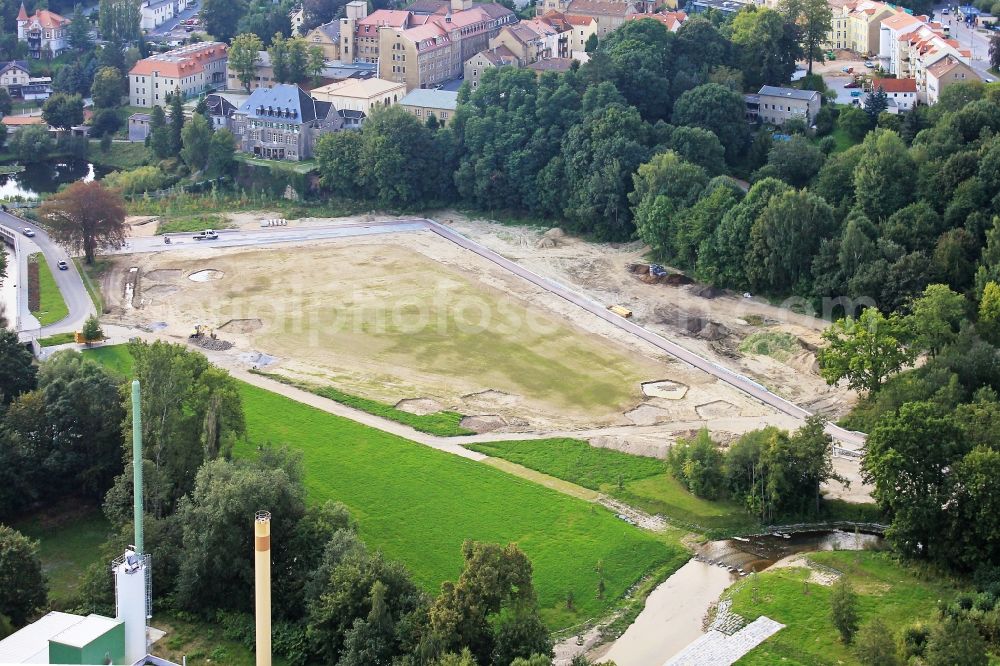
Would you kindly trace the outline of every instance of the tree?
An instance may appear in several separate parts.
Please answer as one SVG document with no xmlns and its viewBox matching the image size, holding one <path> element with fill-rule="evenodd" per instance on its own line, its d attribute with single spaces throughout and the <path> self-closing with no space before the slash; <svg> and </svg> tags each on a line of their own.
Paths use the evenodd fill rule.
<svg viewBox="0 0 1000 666">
<path fill-rule="evenodd" d="M 467 541 L 463 546 L 464 570 L 457 583 L 445 582 L 429 613 L 429 636 L 424 640 L 430 640 L 440 654 L 468 648 L 479 663 L 508 664 L 518 657 L 529 657 L 534 654 L 552 654 L 551 641 L 538 615 L 538 606 L 532 581 L 530 560 L 514 545 L 505 546 Z"/>
<path fill-rule="evenodd" d="M 780 10 L 784 13 L 788 20 L 799 28 L 800 42 L 807 61 L 807 75 L 813 75 L 813 60 L 819 55 L 820 47 L 827 38 L 832 20 L 832 11 L 829 4 L 824 0 L 783 0 Z"/>
<path fill-rule="evenodd" d="M 872 126 L 875 126 L 878 121 L 881 114 L 887 110 L 888 106 L 888 96 L 881 84 L 876 89 L 869 93 L 864 104 L 864 112 L 868 114 Z"/>
<path fill-rule="evenodd" d="M 995 33 L 990 37 L 989 56 L 991 67 L 994 69 L 1000 68 L 1000 34 Z"/>
<path fill-rule="evenodd" d="M 670 136 L 666 143 L 668 148 L 672 150 L 684 159 L 703 168 L 711 177 L 724 173 L 726 169 L 725 158 L 725 150 L 718 138 L 713 132 L 699 127 L 671 127 Z"/>
<path fill-rule="evenodd" d="M 830 602 L 831 606 L 831 617 L 834 625 L 840 635 L 842 642 L 846 644 L 850 644 L 859 625 L 859 614 L 857 597 L 846 577 L 842 576 L 833 584 Z"/>
<path fill-rule="evenodd" d="M 779 141 L 775 143 L 768 155 L 768 165 L 774 168 L 781 179 L 795 187 L 804 187 L 819 172 L 825 159 L 824 155 L 814 143 L 802 135 L 797 135 L 786 141 Z"/>
<path fill-rule="evenodd" d="M 863 390 L 871 394 L 877 393 L 886 379 L 913 361 L 915 354 L 904 346 L 905 328 L 902 320 L 897 314 L 886 318 L 874 306 L 865 309 L 857 320 L 847 317 L 836 322 L 823 332 L 823 338 L 829 344 L 818 353 L 821 376 L 831 385 L 846 377 L 850 387 L 856 390 Z"/>
<path fill-rule="evenodd" d="M 9 142 L 10 149 L 20 162 L 34 162 L 43 161 L 47 159 L 54 145 L 52 138 L 47 128 L 40 126 L 28 126 L 17 131 Z"/>
<path fill-rule="evenodd" d="M 716 500 L 721 494 L 723 487 L 723 456 L 715 442 L 711 439 L 708 430 L 703 428 L 694 439 L 680 439 L 669 451 L 667 462 L 672 474 L 686 486 L 689 491 L 698 496 Z"/>
<path fill-rule="evenodd" d="M 322 184 L 325 189 L 336 196 L 348 197 L 355 193 L 358 186 L 357 177 L 360 167 L 360 158 L 362 146 L 362 134 L 355 132 L 336 132 L 321 135 L 316 143 L 314 152 Z"/>
<path fill-rule="evenodd" d="M 916 167 L 903 142 L 894 132 L 879 129 L 865 138 L 854 177 L 855 190 L 858 207 L 875 223 L 886 219 L 893 213 L 913 201 L 916 188 Z"/>
<path fill-rule="evenodd" d="M 170 108 L 169 131 L 168 135 L 169 141 L 170 155 L 179 155 L 183 145 L 183 140 L 182 133 L 185 123 L 182 94 L 178 87 L 170 97 L 169 104 Z"/>
<path fill-rule="evenodd" d="M 91 89 L 91 94 L 95 106 L 99 108 L 116 109 L 120 106 L 122 95 L 122 76 L 120 71 L 112 67 L 102 67 L 96 72 Z"/>
<path fill-rule="evenodd" d="M 165 159 L 172 154 L 171 147 L 171 135 L 166 123 L 166 118 L 162 107 L 158 106 L 154 106 L 150 114 L 149 132 L 148 139 L 150 148 L 155 156 L 160 159 Z"/>
<path fill-rule="evenodd" d="M 979 327 L 986 338 L 995 343 L 1000 342 L 1000 284 L 990 281 L 985 285 L 979 307 Z"/>
<path fill-rule="evenodd" d="M 103 339 L 104 335 L 96 316 L 92 315 L 87 318 L 82 328 L 82 334 L 85 341 L 89 343 L 95 341 L 99 341 Z"/>
<path fill-rule="evenodd" d="M 677 216 L 681 211 L 695 204 L 709 182 L 704 169 L 684 161 L 671 150 L 656 155 L 648 162 L 639 166 L 633 177 L 633 190 L 628 198 L 633 202 L 637 229 L 641 238 L 650 245 L 659 257 L 670 258 L 676 255 Z"/>
<path fill-rule="evenodd" d="M 87 264 L 93 264 L 97 250 L 106 247 L 118 248 L 124 243 L 128 228 L 125 222 L 125 207 L 120 194 L 107 189 L 98 181 L 85 182 L 77 181 L 64 190 L 46 200 L 38 211 L 38 218 L 57 242 L 75 250 L 83 250 Z"/>
<path fill-rule="evenodd" d="M 99 25 L 101 36 L 111 44 L 111 48 L 121 49 L 126 45 L 139 41 L 140 36 L 140 0 L 99 0 Z"/>
<path fill-rule="evenodd" d="M 46 603 L 47 596 L 45 582 L 38 553 L 38 543 L 26 537 L 12 528 L 0 524 L 0 615 L 6 616 L 17 627 L 23 626 L 34 612 Z"/>
<path fill-rule="evenodd" d="M 247 7 L 246 0 L 204 0 L 200 14 L 202 20 L 208 33 L 220 41 L 229 42 L 236 33 L 237 25 L 246 12 Z"/>
<path fill-rule="evenodd" d="M 324 53 L 320 47 L 314 45 L 308 47 L 305 73 L 311 80 L 315 86 L 320 82 L 322 73 L 326 66 L 326 61 Z"/>
<path fill-rule="evenodd" d="M 986 643 L 974 624 L 967 620 L 948 619 L 932 628 L 925 652 L 925 659 L 928 666 L 986 666 L 989 662 Z"/>
<path fill-rule="evenodd" d="M 880 617 L 876 617 L 861 627 L 854 641 L 854 652 L 862 666 L 899 666 L 900 662 L 897 651 L 896 644 L 891 630 Z"/>
<path fill-rule="evenodd" d="M 304 34 L 318 26 L 326 23 L 336 18 L 344 5 L 344 0 L 305 0 L 302 4 L 303 12 L 303 23 L 300 29 L 300 33 Z"/>
<path fill-rule="evenodd" d="M 11 114 L 13 103 L 9 93 L 6 88 L 0 88 L 0 114 L 7 115 Z"/>
<path fill-rule="evenodd" d="M 227 129 L 223 128 L 214 132 L 211 137 L 209 146 L 206 170 L 207 174 L 213 177 L 227 176 L 232 172 L 235 165 L 235 158 L 236 140 L 233 134 Z"/>
<path fill-rule="evenodd" d="M 908 402 L 900 407 L 897 413 L 886 414 L 878 422 L 868 439 L 862 465 L 862 477 L 866 482 L 874 484 L 873 496 L 883 510 L 889 511 L 892 519 L 887 535 L 896 549 L 908 556 L 925 558 L 937 556 L 941 537 L 947 533 L 948 520 L 946 508 L 952 496 L 953 475 L 949 471 L 967 447 L 953 418 L 943 412 L 941 407 L 929 402 Z"/>
<path fill-rule="evenodd" d="M 736 48 L 738 66 L 743 73 L 747 89 L 757 89 L 762 85 L 784 85 L 795 70 L 795 63 L 801 51 L 798 41 L 798 32 L 794 25 L 786 23 L 784 17 L 776 11 L 755 6 L 747 6 L 733 17 L 730 39 Z"/>
<path fill-rule="evenodd" d="M 76 4 L 73 13 L 70 17 L 70 22 L 67 32 L 67 38 L 70 48 L 80 53 L 92 51 L 93 43 L 91 37 L 91 25 L 89 20 L 83 12 L 81 5 Z"/>
<path fill-rule="evenodd" d="M 988 447 L 995 441 L 996 432 L 988 432 L 989 443 L 977 447 L 962 457 L 954 466 L 954 480 L 952 496 L 947 517 L 948 530 L 941 540 L 942 557 L 954 568 L 970 571 L 995 562 L 1000 554 L 1000 525 L 998 521 L 998 502 L 1000 491 L 1000 453 Z M 997 403 L 991 403 L 990 408 L 983 409 L 979 404 L 969 409 L 979 409 L 990 421 L 989 431 L 995 429 L 994 423 L 998 416 Z M 970 439 L 968 432 L 969 426 L 964 426 L 965 438 Z"/>
<path fill-rule="evenodd" d="M 682 94 L 675 104 L 672 119 L 673 124 L 701 127 L 714 133 L 725 147 L 727 159 L 731 164 L 744 153 L 748 137 L 748 132 L 745 117 L 745 103 L 741 95 L 719 84 L 708 83 L 697 87 Z"/>
<path fill-rule="evenodd" d="M 33 356 L 30 350 L 19 343 L 17 333 L 3 326 L 0 329 L 0 405 L 6 405 L 19 395 L 34 388 L 36 380 L 36 369 L 33 363 Z"/>
<path fill-rule="evenodd" d="M 193 489 L 195 473 L 204 462 L 227 456 L 235 442 L 245 434 L 245 426 L 241 400 L 235 383 L 225 371 L 211 366 L 202 354 L 189 351 L 184 346 L 157 342 L 150 344 L 137 342 L 129 344 L 129 351 L 134 360 L 133 375 L 142 385 L 142 418 L 144 449 L 144 495 L 146 511 L 157 519 L 173 513 L 178 499 Z M 131 514 L 131 473 L 117 478 L 105 501 L 105 511 L 115 522 L 126 523 Z M 125 465 L 131 467 L 131 449 L 129 432 L 123 450 Z M 131 409 L 131 402 L 126 395 L 126 408 Z"/>
<path fill-rule="evenodd" d="M 228 51 L 228 67 L 236 73 L 237 77 L 248 93 L 251 88 L 251 84 L 255 77 L 257 67 L 261 61 L 260 53 L 263 49 L 263 44 L 260 38 L 254 33 L 236 35 Z"/>
<path fill-rule="evenodd" d="M 42 109 L 42 115 L 46 122 L 54 127 L 66 129 L 83 123 L 83 101 L 79 95 L 69 95 L 62 93 L 55 93 L 46 100 Z"/>
<path fill-rule="evenodd" d="M 181 157 L 190 170 L 194 173 L 202 171 L 205 167 L 210 153 L 210 146 L 212 135 L 211 126 L 202 114 L 194 114 L 191 120 L 185 124 L 182 130 L 182 142 Z"/>
<path fill-rule="evenodd" d="M 965 318 L 966 304 L 964 297 L 942 284 L 933 284 L 926 287 L 921 297 L 914 300 L 907 321 L 915 336 L 914 342 L 918 347 L 927 351 L 933 356 L 937 355 L 943 347 L 953 341 L 958 335 L 960 325 Z"/>
<path fill-rule="evenodd" d="M 841 110 L 838 116 L 837 125 L 847 133 L 849 137 L 855 141 L 861 141 L 865 136 L 873 127 L 872 119 L 862 110 L 854 106 L 850 106 Z"/>
</svg>

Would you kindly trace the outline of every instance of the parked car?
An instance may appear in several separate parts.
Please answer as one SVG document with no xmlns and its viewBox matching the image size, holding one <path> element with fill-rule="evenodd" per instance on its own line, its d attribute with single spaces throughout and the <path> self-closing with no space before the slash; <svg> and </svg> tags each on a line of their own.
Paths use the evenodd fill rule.
<svg viewBox="0 0 1000 666">
<path fill-rule="evenodd" d="M 876 66 L 873 62 L 869 61 L 865 61 L 864 64 L 865 67 L 871 69 L 875 68 Z"/>
<path fill-rule="evenodd" d="M 844 86 L 845 89 L 860 88 L 861 84 L 860 83 L 856 81 L 852 81 Z"/>
<path fill-rule="evenodd" d="M 862 97 L 863 93 L 863 92 L 859 90 L 855 90 L 850 93 L 850 94 L 852 98 Z"/>
<path fill-rule="evenodd" d="M 853 73 L 853 67 L 848 67 L 846 66 L 841 68 L 842 73 Z"/>
<path fill-rule="evenodd" d="M 27 228 L 23 228 L 22 233 L 27 237 L 31 237 L 35 236 L 35 232 L 31 229 L 26 227 Z"/>
<path fill-rule="evenodd" d="M 57 264 L 58 269 L 63 271 L 68 270 L 68 263 L 65 261 L 59 260 Z"/>
<path fill-rule="evenodd" d="M 214 240 L 218 239 L 218 234 L 214 230 L 208 229 L 193 236 L 193 240 Z"/>
<path fill-rule="evenodd" d="M 950 10 L 947 8 L 945 8 L 941 10 L 941 14 L 944 15 L 948 15 L 950 14 Z"/>
</svg>

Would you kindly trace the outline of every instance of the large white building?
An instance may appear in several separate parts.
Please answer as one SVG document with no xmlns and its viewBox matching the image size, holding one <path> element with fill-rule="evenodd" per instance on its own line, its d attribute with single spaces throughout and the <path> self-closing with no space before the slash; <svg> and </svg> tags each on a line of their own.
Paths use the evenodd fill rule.
<svg viewBox="0 0 1000 666">
<path fill-rule="evenodd" d="M 27 44 L 29 56 L 33 58 L 52 57 L 56 56 L 68 48 L 68 27 L 71 21 L 47 9 L 36 9 L 34 15 L 29 16 L 22 1 L 17 19 L 18 40 Z"/>
<path fill-rule="evenodd" d="M 140 26 L 143 31 L 151 31 L 157 28 L 164 23 L 174 18 L 178 9 L 176 0 L 142 0 L 140 11 Z"/>
</svg>

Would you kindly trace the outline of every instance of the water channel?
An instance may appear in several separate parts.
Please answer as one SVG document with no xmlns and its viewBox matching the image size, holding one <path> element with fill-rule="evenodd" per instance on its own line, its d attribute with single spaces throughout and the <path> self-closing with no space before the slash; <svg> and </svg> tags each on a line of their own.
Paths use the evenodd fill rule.
<svg viewBox="0 0 1000 666">
<path fill-rule="evenodd" d="M 0 199 L 20 196 L 25 199 L 36 199 L 39 195 L 54 193 L 63 185 L 77 181 L 88 182 L 105 175 L 104 170 L 85 160 L 69 159 L 60 159 L 57 161 L 33 163 L 25 165 L 25 169 L 17 173 L 0 175 Z"/>
</svg>

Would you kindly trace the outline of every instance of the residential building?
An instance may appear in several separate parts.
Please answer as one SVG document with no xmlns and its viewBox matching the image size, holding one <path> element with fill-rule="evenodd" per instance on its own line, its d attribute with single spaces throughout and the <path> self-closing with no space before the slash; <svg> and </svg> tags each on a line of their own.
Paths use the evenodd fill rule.
<svg viewBox="0 0 1000 666">
<path fill-rule="evenodd" d="M 299 86 L 288 84 L 280 84 L 270 88 L 257 88 L 232 116 L 233 131 L 240 151 L 262 158 L 278 160 L 299 161 L 312 158 L 315 141 L 320 135 L 341 129 L 344 122 L 331 103 L 315 99 Z"/>
<path fill-rule="evenodd" d="M 510 66 L 518 67 L 519 63 L 515 54 L 506 47 L 501 45 L 491 49 L 482 51 L 465 62 L 464 69 L 464 79 L 472 89 L 477 88 L 481 76 L 488 69 Z"/>
<path fill-rule="evenodd" d="M 209 118 L 214 129 L 228 129 L 232 132 L 232 118 L 235 113 L 249 98 L 248 94 L 226 93 L 213 93 L 206 96 L 205 103 Z"/>
<path fill-rule="evenodd" d="M 896 113 L 909 110 L 918 103 L 916 79 L 908 78 L 904 79 L 882 78 L 873 78 L 871 84 L 871 90 L 876 91 L 880 88 L 885 91 L 888 100 L 892 100 L 891 110 L 895 108 Z"/>
<path fill-rule="evenodd" d="M 308 32 L 305 38 L 311 46 L 318 46 L 323 52 L 326 60 L 341 60 L 340 32 L 341 26 L 341 21 L 336 19 L 325 24 L 320 25 Z"/>
<path fill-rule="evenodd" d="M 291 10 L 288 15 L 291 29 L 292 36 L 301 36 L 301 29 L 305 21 L 304 8 L 301 4 Z"/>
<path fill-rule="evenodd" d="M 819 92 L 792 88 L 769 86 L 763 86 L 758 93 L 759 111 L 759 118 L 762 122 L 778 126 L 782 126 L 786 120 L 793 118 L 801 118 L 809 127 L 815 119 L 820 109 L 821 97 Z"/>
<path fill-rule="evenodd" d="M 399 103 L 406 95 L 405 84 L 373 78 L 363 80 L 351 79 L 334 83 L 314 89 L 310 92 L 315 99 L 331 103 L 344 120 L 344 129 L 359 128 L 373 108 L 386 107 Z"/>
<path fill-rule="evenodd" d="M 913 78 L 916 83 L 918 100 L 927 103 L 932 98 L 936 99 L 940 93 L 932 95 L 929 90 L 928 68 L 947 56 L 962 64 L 969 65 L 972 51 L 961 46 L 957 40 L 949 38 L 947 29 L 941 23 L 929 20 L 924 16 L 917 17 L 898 13 L 881 21 L 879 55 L 888 61 L 888 71 L 898 78 Z"/>
<path fill-rule="evenodd" d="M 486 49 L 504 27 L 516 21 L 516 15 L 510 10 L 496 3 L 473 4 L 471 0 L 451 0 L 445 15 L 417 15 L 407 12 L 408 19 L 403 23 L 394 20 L 391 24 L 378 26 L 379 45 L 378 50 L 379 78 L 405 83 L 408 90 L 435 86 L 462 77 L 464 63 L 475 54 Z"/>
<path fill-rule="evenodd" d="M 671 32 L 677 32 L 681 26 L 687 19 L 687 14 L 682 11 L 670 11 L 666 12 L 660 12 L 649 14 L 636 14 L 628 16 L 625 20 L 639 20 L 644 19 L 655 20 L 661 23 Z"/>
<path fill-rule="evenodd" d="M 226 84 L 227 46 L 220 42 L 202 42 L 184 46 L 164 53 L 155 55 L 138 61 L 128 75 L 130 105 L 139 107 L 166 106 L 168 96 L 179 90 L 184 99 L 194 97 Z"/>
<path fill-rule="evenodd" d="M 924 93 L 926 103 L 930 105 L 936 104 L 944 90 L 952 84 L 971 81 L 979 81 L 981 76 L 967 63 L 951 55 L 946 55 L 941 58 L 926 68 L 926 87 Z"/>
<path fill-rule="evenodd" d="M 562 73 L 568 71 L 572 66 L 573 58 L 548 58 L 550 59 L 539 60 L 526 66 L 526 68 L 534 71 L 539 75 L 548 72 L 557 72 Z"/>
<path fill-rule="evenodd" d="M 536 18 L 531 20 L 503 27 L 495 38 L 491 39 L 489 44 L 491 48 L 504 46 L 516 56 L 522 67 L 540 60 L 551 58 L 564 58 L 569 56 L 571 30 L 569 25 L 564 23 L 555 23 L 552 18 Z"/>
<path fill-rule="evenodd" d="M 744 8 L 750 6 L 757 4 L 754 0 L 692 0 L 684 6 L 685 11 L 690 14 L 695 14 L 704 12 L 710 9 L 716 10 L 727 16 L 734 15 Z"/>
<path fill-rule="evenodd" d="M 164 23 L 174 18 L 176 14 L 177 6 L 175 0 L 143 0 L 140 9 L 140 28 L 144 31 L 151 31 L 157 28 Z"/>
<path fill-rule="evenodd" d="M 898 13 L 905 13 L 901 8 L 874 0 L 828 0 L 832 12 L 831 29 L 827 37 L 826 48 L 843 49 L 849 50 L 864 56 L 874 56 L 879 50 L 881 21 Z"/>
<path fill-rule="evenodd" d="M 432 89 L 415 89 L 408 93 L 401 102 L 401 106 L 422 121 L 426 121 L 429 116 L 433 115 L 440 123 L 445 124 L 453 118 L 457 105 L 458 92 Z"/>
<path fill-rule="evenodd" d="M 4 88 L 13 96 L 21 96 L 12 92 L 12 88 L 19 90 L 21 86 L 29 83 L 30 74 L 27 62 L 15 60 L 0 64 L 0 87 Z"/>
<path fill-rule="evenodd" d="M 50 57 L 55 57 L 68 48 L 68 27 L 71 21 L 54 12 L 44 9 L 36 9 L 34 15 L 29 17 L 22 1 L 19 13 L 16 20 L 18 33 L 18 40 L 27 44 L 29 56 L 33 58 Z"/>
<path fill-rule="evenodd" d="M 597 24 L 597 33 L 601 39 L 607 34 L 623 24 L 628 16 L 652 13 L 656 7 L 663 5 L 670 9 L 677 9 L 677 0 L 668 0 L 661 2 L 654 0 L 543 0 L 537 4 L 536 14 L 542 16 L 552 11 L 570 16 L 589 17 L 594 19 Z"/>
<path fill-rule="evenodd" d="M 584 53 L 586 44 L 590 37 L 598 34 L 598 29 L 597 20 L 590 16 L 568 15 L 564 15 L 566 20 L 572 28 L 570 40 L 570 50 L 571 54 L 577 54 Z"/>
<path fill-rule="evenodd" d="M 349 63 L 334 60 L 327 61 L 319 76 L 323 84 L 350 79 L 362 79 L 375 77 L 377 72 L 377 65 L 359 62 Z M 250 82 L 250 91 L 262 87 L 267 88 L 279 83 L 275 78 L 270 56 L 267 51 L 260 51 L 254 74 Z M 234 69 L 227 67 L 226 78 L 226 90 L 246 90 Z"/>
</svg>

